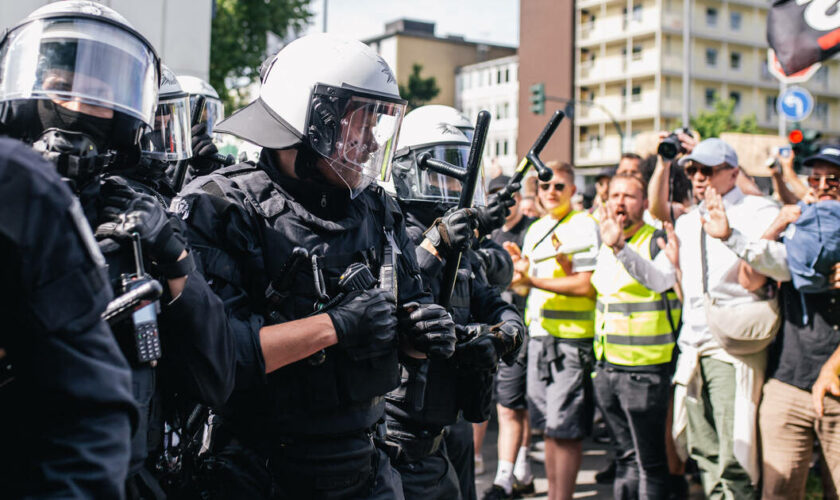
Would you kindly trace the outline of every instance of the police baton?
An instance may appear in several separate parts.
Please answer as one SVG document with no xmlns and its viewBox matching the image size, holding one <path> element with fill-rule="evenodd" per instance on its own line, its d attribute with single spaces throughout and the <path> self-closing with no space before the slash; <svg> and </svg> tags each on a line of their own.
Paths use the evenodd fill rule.
<svg viewBox="0 0 840 500">
<path fill-rule="evenodd" d="M 550 139 L 565 116 L 563 111 L 557 110 L 551 117 L 546 125 L 528 152 L 519 164 L 516 169 L 513 176 L 509 180 L 505 189 L 509 189 L 513 184 L 520 183 L 528 169 L 532 166 L 537 170 L 539 180 L 543 182 L 548 182 L 553 177 L 553 173 L 544 163 L 539 156 Z"/>
<path fill-rule="evenodd" d="M 421 167 L 425 166 L 440 172 L 460 179 L 463 185 L 458 205 L 459 209 L 472 207 L 474 193 L 480 174 L 480 164 L 491 117 L 489 112 L 482 110 L 478 115 L 467 164 L 465 171 L 441 161 L 433 159 L 429 156 L 418 162 Z M 454 287 L 461 258 L 463 252 L 459 252 L 448 258 L 442 277 L 442 283 L 440 291 L 439 304 L 448 309 Z"/>
</svg>

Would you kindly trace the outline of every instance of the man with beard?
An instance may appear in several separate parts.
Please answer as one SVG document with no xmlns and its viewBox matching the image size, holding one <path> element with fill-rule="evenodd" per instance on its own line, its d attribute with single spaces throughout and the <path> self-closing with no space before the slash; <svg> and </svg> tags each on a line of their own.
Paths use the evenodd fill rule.
<svg viewBox="0 0 840 500">
<path fill-rule="evenodd" d="M 594 384 L 596 400 L 608 426 L 615 448 L 617 470 L 614 485 L 615 499 L 667 498 L 669 473 L 664 439 L 651 438 L 665 435 L 671 363 L 680 306 L 674 292 L 668 291 L 677 280 L 669 258 L 674 258 L 677 250 L 672 227 L 668 226 L 670 236 L 667 248 L 654 227 L 644 222 L 643 214 L 647 206 L 646 187 L 640 178 L 630 173 L 619 173 L 610 181 L 608 203 L 601 210 L 601 247 L 592 283 L 598 292 L 596 306 L 595 354 L 598 362 Z"/>
</svg>

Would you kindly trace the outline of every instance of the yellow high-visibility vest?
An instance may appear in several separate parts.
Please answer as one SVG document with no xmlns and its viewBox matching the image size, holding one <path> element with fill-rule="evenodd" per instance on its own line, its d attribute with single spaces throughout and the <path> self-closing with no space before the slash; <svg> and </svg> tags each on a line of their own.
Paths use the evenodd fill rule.
<svg viewBox="0 0 840 500">
<path fill-rule="evenodd" d="M 666 292 L 664 296 L 647 288 L 632 277 L 611 251 L 600 253 L 597 267 L 592 277 L 592 283 L 598 291 L 595 324 L 595 353 L 597 359 L 604 359 L 612 364 L 626 366 L 646 366 L 671 362 L 675 342 L 673 329 L 677 326 L 681 313 L 681 305 L 673 291 Z M 633 236 L 627 244 L 644 258 L 651 260 L 650 245 L 656 228 L 645 223 Z"/>
<path fill-rule="evenodd" d="M 589 297 L 571 296 L 562 295 L 540 290 L 536 294 L 533 289 L 528 297 L 527 309 L 534 311 L 539 310 L 540 325 L 552 336 L 563 339 L 590 339 L 594 338 L 595 301 Z M 579 211 L 571 211 L 557 226 L 568 224 L 576 217 L 590 217 L 590 215 Z M 562 266 L 553 259 L 550 261 L 553 265 L 551 277 L 557 278 L 566 276 Z M 545 242 L 541 242 L 539 246 L 552 244 L 547 237 Z M 536 222 L 532 228 L 540 225 Z M 526 313 L 526 318 L 531 316 Z"/>
</svg>

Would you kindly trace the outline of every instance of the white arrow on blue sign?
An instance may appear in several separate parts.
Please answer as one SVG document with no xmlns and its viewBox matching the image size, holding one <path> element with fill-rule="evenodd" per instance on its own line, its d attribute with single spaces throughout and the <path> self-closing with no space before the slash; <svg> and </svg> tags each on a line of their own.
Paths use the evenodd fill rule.
<svg viewBox="0 0 840 500">
<path fill-rule="evenodd" d="M 814 100 L 809 91 L 801 87 L 793 86 L 788 88 L 782 93 L 777 101 L 777 111 L 789 121 L 801 121 L 807 118 L 813 110 L 814 106 Z"/>
</svg>

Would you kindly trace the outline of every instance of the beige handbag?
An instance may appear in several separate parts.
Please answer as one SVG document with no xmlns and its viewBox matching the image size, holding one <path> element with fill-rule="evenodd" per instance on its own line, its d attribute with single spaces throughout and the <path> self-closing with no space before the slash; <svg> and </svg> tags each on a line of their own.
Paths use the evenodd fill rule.
<svg viewBox="0 0 840 500">
<path fill-rule="evenodd" d="M 780 306 L 777 297 L 729 306 L 717 304 L 715 299 L 710 296 L 708 289 L 706 245 L 706 232 L 701 228 L 701 255 L 703 278 L 704 306 L 709 329 L 723 349 L 731 355 L 748 355 L 762 351 L 772 342 L 779 329 L 781 322 Z"/>
</svg>

